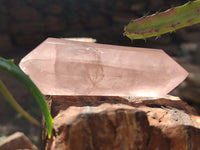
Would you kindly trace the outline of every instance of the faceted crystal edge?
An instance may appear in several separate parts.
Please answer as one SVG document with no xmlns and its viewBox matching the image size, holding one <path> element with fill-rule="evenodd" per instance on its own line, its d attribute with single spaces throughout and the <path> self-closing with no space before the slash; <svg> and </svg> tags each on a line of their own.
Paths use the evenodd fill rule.
<svg viewBox="0 0 200 150">
<path fill-rule="evenodd" d="M 141 50 L 153 50 L 159 52 L 161 52 L 168 56 L 170 60 L 171 59 L 181 71 L 180 73 L 182 76 L 177 84 L 172 87 L 169 87 L 171 88 L 167 90 L 169 91 L 163 91 L 163 93 L 157 93 L 157 96 L 156 94 L 151 96 L 152 97 L 159 96 L 163 96 L 165 95 L 180 84 L 187 76 L 188 75 L 187 71 L 180 66 L 180 65 L 171 58 L 162 50 L 158 49 L 154 49 L 140 48 L 119 46 L 113 45 L 104 44 L 90 43 L 91 45 L 95 47 L 96 46 L 102 46 L 106 47 L 106 48 L 110 46 L 110 47 L 119 49 L 119 47 L 122 47 L 120 48 L 125 49 L 131 51 L 130 48 L 136 50 L 140 51 Z M 68 41 L 70 40 L 61 39 L 51 38 L 47 38 L 46 40 L 36 47 L 33 51 L 37 49 L 39 47 L 44 43 L 60 44 L 64 44 L 70 42 Z M 63 92 L 63 88 L 62 91 L 56 91 L 55 89 L 54 93 L 52 90 L 46 91 L 39 87 L 39 89 L 43 92 L 43 94 L 48 95 L 73 95 L 71 94 L 69 93 Z M 85 95 L 81 94 L 72 94 L 74 95 L 81 96 L 86 96 L 84 95 L 93 96 L 135 96 L 146 97 L 139 94 L 138 95 L 134 95 L 120 94 L 118 95 L 114 94 L 98 95 L 87 93 Z M 32 53 L 33 52 L 31 52 L 23 58 L 19 64 L 20 68 L 26 73 L 26 67 L 22 66 L 24 65 L 22 64 L 31 59 L 30 57 Z M 69 41 L 71 42 L 76 44 L 77 42 L 75 41 Z M 84 42 L 78 42 L 78 43 L 82 44 Z M 148 94 L 147 97 L 149 97 Z"/>
</svg>

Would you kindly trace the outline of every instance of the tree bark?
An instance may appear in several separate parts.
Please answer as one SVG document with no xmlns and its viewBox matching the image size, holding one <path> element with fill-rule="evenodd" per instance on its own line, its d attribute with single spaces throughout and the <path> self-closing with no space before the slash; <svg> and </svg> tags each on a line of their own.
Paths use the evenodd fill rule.
<svg viewBox="0 0 200 150">
<path fill-rule="evenodd" d="M 190 149 L 196 150 L 200 149 L 200 118 L 195 108 L 189 105 L 185 102 L 176 97 L 169 96 L 164 98 L 159 98 L 155 99 L 147 98 L 121 97 L 90 96 L 89 96 L 50 96 L 46 98 L 52 115 L 54 119 L 53 130 L 53 134 L 51 139 L 47 139 L 46 127 L 43 122 L 43 133 L 42 137 L 45 150 L 154 150 L 156 149 L 161 150 L 186 150 Z"/>
</svg>

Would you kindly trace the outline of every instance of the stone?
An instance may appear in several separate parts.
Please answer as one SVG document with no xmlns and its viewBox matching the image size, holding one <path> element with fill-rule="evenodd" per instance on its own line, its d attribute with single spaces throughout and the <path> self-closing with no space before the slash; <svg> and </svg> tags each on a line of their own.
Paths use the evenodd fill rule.
<svg viewBox="0 0 200 150">
<path fill-rule="evenodd" d="M 17 132 L 13 134 L 8 137 L 2 142 L 0 144 L 0 150 L 12 150 L 23 149 L 34 150 L 38 150 L 36 146 L 32 144 L 30 140 L 22 133 L 21 132 Z"/>
<path fill-rule="evenodd" d="M 14 8 L 11 10 L 11 14 L 14 18 L 15 20 L 20 21 L 38 21 L 42 19 L 41 14 L 40 16 L 40 12 L 33 8 L 29 7 L 25 7 L 27 6 L 24 7 Z"/>
<path fill-rule="evenodd" d="M 200 101 L 200 72 L 199 65 L 190 63 L 187 62 L 189 61 L 185 61 L 181 60 L 184 58 L 179 57 L 181 58 L 176 58 L 177 62 L 179 62 L 189 73 L 189 75 L 185 81 L 181 83 L 179 87 L 177 87 L 174 94 L 179 95 L 180 95 L 181 99 L 188 102 L 194 106 L 195 107 L 199 107 Z"/>
<path fill-rule="evenodd" d="M 182 50 L 184 55 L 186 55 L 192 52 L 198 51 L 197 50 L 198 44 L 196 43 L 182 43 L 180 46 L 181 50 Z"/>
<path fill-rule="evenodd" d="M 40 22 L 27 22 L 23 23 L 15 23 L 11 25 L 11 30 L 13 38 L 13 40 L 16 44 L 18 46 L 36 46 L 36 43 L 40 43 L 41 41 L 45 39 L 45 34 L 44 30 L 45 26 L 44 23 Z"/>
<path fill-rule="evenodd" d="M 186 80 L 184 81 L 182 86 L 180 86 L 179 90 L 181 94 L 181 96 L 184 100 L 190 102 L 191 104 L 191 102 L 195 104 L 200 104 L 200 70 L 198 73 L 192 72 L 190 74 Z"/>
<path fill-rule="evenodd" d="M 9 31 L 8 24 L 9 26 L 9 19 L 10 19 L 7 15 L 6 13 L 2 13 L 0 10 L 0 33 L 4 32 L 2 33 L 8 33 Z"/>
<path fill-rule="evenodd" d="M 82 42 L 61 39 L 49 38 L 22 59 L 19 65 L 24 72 L 30 76 L 30 77 L 45 95 L 97 95 L 101 96 L 105 95 L 110 96 L 161 96 L 165 95 L 185 79 L 188 73 L 165 53 L 161 50 L 119 46 Z"/>
<path fill-rule="evenodd" d="M 200 58 L 199 60 L 200 56 L 200 44 L 198 44 L 197 50 L 194 57 L 194 61 L 198 64 L 200 65 Z"/>
<path fill-rule="evenodd" d="M 52 4 L 48 5 L 45 9 L 45 12 L 48 14 L 61 14 L 63 10 L 63 6 L 60 4 Z"/>
<path fill-rule="evenodd" d="M 185 85 L 187 86 L 180 89 L 181 96 L 184 100 L 190 102 L 191 104 L 191 102 L 196 104 L 200 104 L 200 88 L 196 88 L 189 86 L 191 85 Z"/>
<path fill-rule="evenodd" d="M 50 33 L 57 33 L 64 32 L 66 29 L 66 22 L 64 18 L 53 16 L 49 16 L 45 18 L 45 32 Z"/>
<path fill-rule="evenodd" d="M 42 33 L 36 34 L 27 34 L 16 36 L 18 35 L 13 36 L 13 38 L 17 46 L 25 46 L 23 47 L 30 46 L 28 47 L 32 46 L 35 46 L 43 40 L 45 39 L 45 34 L 41 32 Z"/>
<path fill-rule="evenodd" d="M 44 31 L 45 27 L 44 23 L 40 22 L 24 22 L 22 23 L 13 23 L 11 26 L 11 32 L 13 37 L 13 41 L 19 46 L 26 46 L 35 45 L 45 39 L 45 33 Z"/>
<path fill-rule="evenodd" d="M 54 128 L 58 133 L 57 129 L 61 133 L 69 133 L 68 137 L 69 141 L 69 145 L 66 145 L 67 141 L 64 140 L 65 136 L 61 136 L 60 138 L 56 138 L 52 144 L 51 149 L 57 149 L 82 150 L 90 149 L 109 150 L 113 149 L 118 150 L 125 150 L 132 149 L 136 147 L 140 147 L 140 149 L 147 149 L 147 143 L 149 126 L 147 118 L 144 112 L 139 111 L 135 110 L 136 111 L 126 110 L 120 110 L 120 108 L 123 108 L 123 105 L 120 106 L 116 105 L 110 106 L 106 104 L 99 106 L 99 108 L 92 107 L 87 110 L 87 106 L 82 108 L 80 107 L 78 108 L 72 107 L 60 114 L 55 118 L 55 123 Z M 69 113 L 69 111 L 74 116 L 68 116 L 64 114 Z M 93 140 L 92 141 L 96 144 L 91 145 L 89 141 Z M 66 128 L 62 128 L 63 125 L 67 125 Z M 142 118 L 142 123 L 138 120 Z M 113 128 L 114 125 L 117 128 Z M 60 140 L 65 142 L 59 142 Z M 80 144 L 74 144 L 78 142 Z M 105 114 L 105 109 L 107 111 Z M 116 110 L 114 112 L 111 110 Z"/>
<path fill-rule="evenodd" d="M 187 42 L 193 42 L 198 43 L 199 41 L 199 37 L 200 37 L 198 32 L 194 31 L 195 32 L 188 32 L 185 30 L 179 30 L 174 34 L 177 38 L 177 40 L 181 40 Z"/>
<path fill-rule="evenodd" d="M 115 14 L 117 15 L 112 16 L 113 21 L 115 21 L 122 24 L 128 24 L 126 23 L 130 21 L 130 18 L 137 18 L 137 16 L 135 16 L 131 13 L 129 13 L 125 12 L 127 13 L 123 12 L 125 13 L 119 12 L 117 13 Z M 123 17 L 126 16 L 128 17 Z"/>
<path fill-rule="evenodd" d="M 155 99 L 147 98 L 123 97 L 93 96 L 48 96 L 46 99 L 50 105 L 49 106 L 51 113 L 54 118 L 54 125 L 53 123 L 54 132 L 51 139 L 47 140 L 47 134 L 43 137 L 45 150 L 62 150 L 66 149 L 71 150 L 111 150 L 109 149 L 122 150 L 134 149 L 143 150 L 151 150 L 160 149 L 164 150 L 175 149 L 179 150 L 190 149 L 198 149 L 200 145 L 199 141 L 200 137 L 200 117 L 196 109 L 178 98 L 179 97 L 168 96 L 164 98 L 153 98 Z M 43 126 L 43 130 L 47 127 Z"/>
<path fill-rule="evenodd" d="M 189 81 L 191 85 L 192 84 L 194 87 L 199 88 L 200 88 L 200 70 L 199 73 L 192 73 L 188 76 L 188 80 L 186 81 Z"/>
<path fill-rule="evenodd" d="M 0 45 L 0 52 L 1 54 L 12 50 L 13 48 L 13 44 L 9 35 L 7 34 L 0 34 L 0 42 L 1 40 Z"/>
<path fill-rule="evenodd" d="M 41 34 L 39 33 L 44 32 L 45 25 L 43 24 L 45 23 L 39 22 L 21 22 L 19 23 L 13 23 L 11 26 L 11 31 L 12 35 L 17 35 L 15 36 L 24 35 L 32 35 L 37 33 L 38 35 L 38 33 Z"/>
<path fill-rule="evenodd" d="M 110 20 L 101 14 L 102 15 L 95 15 L 95 17 L 88 18 L 88 20 L 85 20 L 84 18 L 84 22 L 86 27 L 89 28 L 102 28 L 102 26 L 104 26 L 108 25 Z M 91 22 L 89 24 L 85 23 L 86 22 Z"/>
</svg>

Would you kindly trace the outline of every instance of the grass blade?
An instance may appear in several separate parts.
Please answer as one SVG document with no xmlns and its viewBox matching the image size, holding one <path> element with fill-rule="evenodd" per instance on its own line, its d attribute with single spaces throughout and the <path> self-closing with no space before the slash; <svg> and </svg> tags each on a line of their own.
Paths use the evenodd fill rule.
<svg viewBox="0 0 200 150">
<path fill-rule="evenodd" d="M 40 126 L 40 123 L 29 114 L 20 106 L 9 91 L 3 82 L 0 80 L 0 91 L 4 97 L 12 106 L 15 110 L 21 114 L 28 120 L 32 123 L 36 125 L 36 126 Z"/>
<path fill-rule="evenodd" d="M 12 59 L 8 60 L 1 57 L 0 58 L 0 69 L 1 69 L 11 74 L 12 75 L 24 84 L 29 90 L 33 95 L 38 103 L 43 113 L 45 120 L 47 128 L 48 136 L 50 139 L 52 131 L 52 126 L 53 120 L 49 111 L 47 104 L 43 95 L 37 87 L 32 81 L 19 67 L 14 64 L 14 60 Z"/>
</svg>

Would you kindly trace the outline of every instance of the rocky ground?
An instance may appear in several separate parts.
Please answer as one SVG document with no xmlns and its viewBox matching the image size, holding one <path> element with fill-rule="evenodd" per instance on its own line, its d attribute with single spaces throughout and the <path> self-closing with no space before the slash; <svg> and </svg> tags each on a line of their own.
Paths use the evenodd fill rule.
<svg viewBox="0 0 200 150">
<path fill-rule="evenodd" d="M 187 2 L 186 0 L 182 1 L 178 0 L 173 1 L 171 0 L 166 1 L 162 0 L 144 0 L 138 1 L 134 0 L 123 2 L 119 0 L 114 1 L 94 0 L 86 0 L 82 5 L 81 0 L 67 1 L 62 0 L 54 1 L 49 0 L 47 1 L 34 0 L 36 1 L 29 0 L 25 1 L 1 0 L 0 3 L 0 56 L 3 56 L 7 58 L 15 58 L 17 63 L 26 54 L 47 37 L 91 37 L 97 39 L 97 42 L 102 43 L 131 46 L 155 48 L 163 49 L 167 53 L 170 55 L 190 73 L 189 77 L 180 85 L 174 90 L 170 94 L 178 96 L 192 105 L 197 106 L 200 102 L 200 25 L 194 25 L 194 26 L 179 30 L 171 34 L 164 35 L 158 39 L 152 38 L 146 40 L 135 40 L 132 42 L 127 38 L 123 36 L 123 27 L 132 19 L 140 17 L 146 14 L 150 14 L 160 10 L 166 10 L 172 6 L 176 6 Z M 23 131 L 35 144 L 40 145 L 40 128 L 34 126 L 17 114 L 4 99 L 0 96 L 0 142 L 15 131 Z M 6 84 L 20 104 L 39 120 L 41 120 L 41 114 L 35 101 L 25 87 L 8 75 L 0 71 L 0 77 Z"/>
</svg>

